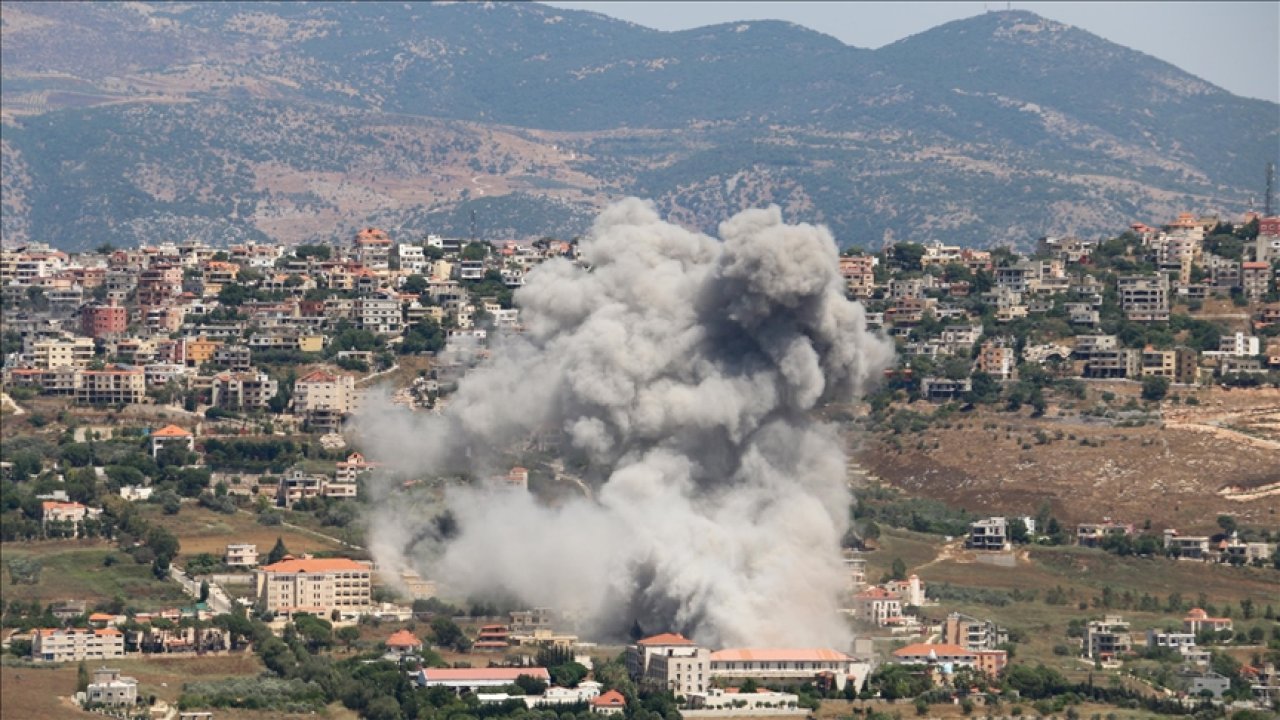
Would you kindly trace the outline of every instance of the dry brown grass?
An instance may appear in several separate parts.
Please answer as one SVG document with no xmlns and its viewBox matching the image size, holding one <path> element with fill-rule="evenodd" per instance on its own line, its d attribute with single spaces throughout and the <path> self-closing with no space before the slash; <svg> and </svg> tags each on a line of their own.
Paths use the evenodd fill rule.
<svg viewBox="0 0 1280 720">
<path fill-rule="evenodd" d="M 231 515 L 218 513 L 190 504 L 184 504 L 178 515 L 166 515 L 155 506 L 144 506 L 149 520 L 173 532 L 179 539 L 181 548 L 178 563 L 182 563 L 184 558 L 201 553 L 209 553 L 220 557 L 229 543 L 256 543 L 261 554 L 267 553 L 275 544 L 277 537 L 281 538 L 290 552 L 295 554 L 333 551 L 341 549 L 337 544 L 312 534 L 284 526 L 265 526 L 258 523 L 254 515 L 242 512 Z"/>
<path fill-rule="evenodd" d="M 1061 521 L 1071 524 L 1098 520 L 1104 516 L 1139 524 L 1149 519 L 1155 528 L 1174 527 L 1185 532 L 1213 531 L 1217 515 L 1234 514 L 1240 524 L 1273 527 L 1280 521 L 1280 495 L 1225 497 L 1229 489 L 1257 487 L 1280 481 L 1280 468 L 1275 461 L 1276 450 L 1240 433 L 1210 431 L 1207 424 L 1231 417 L 1258 418 L 1249 411 L 1280 405 L 1280 391 L 1273 389 L 1248 391 L 1198 390 L 1199 406 L 1165 404 L 1180 422 L 1203 427 L 1119 427 L 1083 422 L 1076 417 L 1057 418 L 1053 407 L 1044 419 L 983 409 L 952 417 L 950 429 L 934 425 L 919 435 L 879 436 L 865 444 L 858 460 L 872 473 L 909 494 L 941 500 L 976 512 L 1033 514 L 1046 502 Z M 1131 383 L 1095 383 L 1077 409 L 1091 407 L 1103 391 L 1115 393 L 1114 407 L 1122 406 L 1139 388 Z M 919 405 L 914 410 L 928 414 L 934 408 Z M 903 446 L 899 451 L 890 446 L 895 439 Z"/>
</svg>

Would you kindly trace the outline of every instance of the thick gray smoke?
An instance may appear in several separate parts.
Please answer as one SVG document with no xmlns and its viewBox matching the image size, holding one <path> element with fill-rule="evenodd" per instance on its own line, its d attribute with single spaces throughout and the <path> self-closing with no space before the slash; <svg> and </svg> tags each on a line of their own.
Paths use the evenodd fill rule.
<svg viewBox="0 0 1280 720">
<path fill-rule="evenodd" d="M 835 244 L 826 228 L 783 224 L 778 208 L 744 211 L 719 226 L 720 241 L 664 222 L 647 202 L 629 198 L 606 209 L 579 250 L 589 270 L 564 260 L 549 261 L 530 273 L 516 298 L 526 332 L 500 340 L 489 361 L 467 375 L 441 415 L 413 414 L 372 403 L 357 423 L 363 444 L 377 458 L 419 476 L 506 474 L 511 451 L 536 437 L 582 471 L 592 494 L 547 507 L 524 493 L 478 484 L 451 487 L 445 501 L 457 522 L 456 533 L 436 533 L 429 517 L 392 494 L 377 503 L 371 533 L 375 556 L 385 568 L 413 567 L 454 596 L 514 596 L 524 603 L 576 613 L 598 632 L 622 635 L 637 620 L 646 631 L 681 630 L 710 645 L 840 645 L 850 637 L 837 609 L 844 582 L 839 547 L 850 505 L 844 451 L 834 429 L 814 419 L 811 412 L 824 401 L 851 401 L 892 359 L 891 343 L 867 331 L 862 306 L 845 300 Z"/>
</svg>

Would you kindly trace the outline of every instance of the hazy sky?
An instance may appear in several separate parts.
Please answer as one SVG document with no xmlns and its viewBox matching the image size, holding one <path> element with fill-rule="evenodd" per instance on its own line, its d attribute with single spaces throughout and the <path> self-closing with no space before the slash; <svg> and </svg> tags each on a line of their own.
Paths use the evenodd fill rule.
<svg viewBox="0 0 1280 720">
<path fill-rule="evenodd" d="M 1239 95 L 1280 102 L 1280 2 L 1014 2 L 1012 8 L 1030 10 L 1049 18 L 1085 29 L 1104 38 L 1161 59 Z M 985 8 L 1004 9 L 1003 2 L 547 2 L 556 7 L 588 10 L 668 31 L 738 20 L 783 19 L 826 33 L 856 47 L 876 48 L 950 21 L 980 14 Z"/>
</svg>

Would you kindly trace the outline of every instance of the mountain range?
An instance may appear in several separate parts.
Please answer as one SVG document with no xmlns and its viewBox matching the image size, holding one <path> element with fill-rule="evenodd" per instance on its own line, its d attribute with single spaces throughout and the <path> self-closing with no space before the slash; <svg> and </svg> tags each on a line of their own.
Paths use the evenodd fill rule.
<svg viewBox="0 0 1280 720">
<path fill-rule="evenodd" d="M 1265 163 L 1280 156 L 1280 105 L 1233 95 L 1164 62 L 1025 11 L 992 12 L 950 23 L 875 50 L 853 48 L 821 33 L 783 22 L 754 20 L 667 33 L 589 13 L 527 3 L 20 3 L 0 5 L 0 99 L 4 241 L 44 241 L 67 249 L 170 239 L 315 241 L 341 236 L 373 223 L 402 236 L 436 232 L 496 239 L 579 235 L 602 204 L 626 194 L 648 197 L 677 222 L 705 230 L 741 207 L 777 203 L 789 220 L 825 223 L 843 245 L 875 246 L 901 239 L 1024 247 L 1043 234 L 1097 235 L 1185 210 L 1237 214 L 1261 197 Z"/>
</svg>

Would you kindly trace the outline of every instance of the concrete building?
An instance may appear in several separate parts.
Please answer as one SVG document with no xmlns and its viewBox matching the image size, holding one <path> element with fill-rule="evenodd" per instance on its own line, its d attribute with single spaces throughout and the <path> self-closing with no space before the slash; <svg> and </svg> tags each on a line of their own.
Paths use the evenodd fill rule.
<svg viewBox="0 0 1280 720">
<path fill-rule="evenodd" d="M 278 383 L 264 372 L 226 372 L 215 375 L 211 383 L 211 404 L 217 407 L 232 410 L 250 410 L 265 409 L 278 392 Z"/>
<path fill-rule="evenodd" d="M 769 715 L 778 713 L 770 711 L 783 711 L 796 708 L 798 704 L 798 696 L 794 694 L 763 689 L 752 692 L 742 692 L 735 688 L 724 689 L 713 688 L 704 693 L 693 693 L 686 696 L 691 710 L 713 711 L 722 710 L 726 715 L 735 714 L 750 714 Z"/>
<path fill-rule="evenodd" d="M 371 604 L 371 568 L 366 564 L 343 558 L 323 559 L 287 559 L 261 568 L 255 573 L 257 602 L 261 608 L 279 615 L 291 615 L 296 612 L 312 613 L 326 618 L 336 611 L 343 617 L 355 617 L 361 615 Z"/>
<path fill-rule="evenodd" d="M 79 536 L 82 525 L 86 519 L 95 518 L 101 514 L 102 510 L 98 508 L 90 508 L 78 502 L 65 502 L 54 500 L 44 500 L 41 505 L 41 523 L 43 531 L 48 532 L 51 524 L 65 525 L 71 530 L 73 538 Z"/>
<path fill-rule="evenodd" d="M 1168 281 L 1165 275 L 1141 276 L 1123 276 L 1117 279 L 1117 284 L 1122 308 L 1130 320 L 1140 322 L 1167 321 L 1169 317 Z"/>
<path fill-rule="evenodd" d="M 972 549 L 991 551 L 1000 551 L 1009 549 L 1010 545 L 1006 518 L 1000 517 L 992 517 L 976 521 L 970 524 L 970 531 L 967 546 Z"/>
<path fill-rule="evenodd" d="M 551 680 L 548 669 L 540 667 L 522 667 L 520 668 L 424 668 L 418 671 L 416 680 L 419 686 L 428 688 L 437 687 L 445 687 L 459 692 L 466 691 L 473 691 L 483 688 L 501 687 L 512 684 L 521 676 L 528 676 L 550 685 Z"/>
<path fill-rule="evenodd" d="M 832 680 L 837 689 L 842 689 L 851 681 L 858 690 L 869 672 L 869 665 L 836 650 L 825 648 L 736 648 L 716 651 L 710 654 L 709 671 L 711 678 L 736 685 L 750 679 L 763 686 L 772 687 L 803 684 L 824 678 Z"/>
<path fill-rule="evenodd" d="M 242 345 L 228 345 L 219 346 L 214 352 L 212 363 L 226 370 L 238 372 L 246 372 L 252 368 L 252 349 Z"/>
<path fill-rule="evenodd" d="M 1001 339 L 987 341 L 982 344 L 977 360 L 977 370 L 988 374 L 998 380 L 1010 380 L 1016 377 L 1017 358 L 1014 346 Z"/>
<path fill-rule="evenodd" d="M 1233 622 L 1230 618 L 1214 617 L 1208 616 L 1207 612 L 1201 608 L 1192 608 L 1183 620 L 1184 632 L 1194 635 L 1203 631 L 1218 632 L 1233 630 Z"/>
<path fill-rule="evenodd" d="M 51 369 L 62 367 L 73 367 L 84 368 L 94 359 L 95 345 L 92 339 L 87 337 L 71 337 L 66 338 L 38 340 L 32 344 L 32 363 L 36 368 Z"/>
<path fill-rule="evenodd" d="M 1086 627 L 1086 632 L 1084 644 L 1085 656 L 1095 660 L 1108 660 L 1113 659 L 1118 655 L 1130 651 L 1132 647 L 1132 640 L 1129 630 L 1129 623 L 1125 621 L 1119 616 L 1106 615 L 1102 620 L 1090 621 Z"/>
<path fill-rule="evenodd" d="M 151 435 L 151 450 L 153 458 L 157 457 L 164 449 L 171 447 L 177 447 L 188 452 L 194 452 L 194 437 L 192 433 L 176 425 L 169 425 L 155 431 Z"/>
<path fill-rule="evenodd" d="M 256 544 L 249 544 L 241 543 L 239 544 L 228 544 L 225 549 L 224 556 L 224 563 L 231 567 L 255 567 L 258 563 L 258 552 Z"/>
<path fill-rule="evenodd" d="M 114 365 L 110 365 L 101 370 L 85 370 L 79 372 L 79 383 L 75 390 L 76 403 L 97 405 L 136 404 L 143 402 L 146 396 L 146 386 L 145 371 L 141 368 L 136 368 Z"/>
<path fill-rule="evenodd" d="M 637 684 L 654 689 L 669 690 L 678 695 L 693 692 L 703 692 L 709 684 L 708 666 L 710 653 L 682 635 L 671 633 L 666 633 L 645 638 L 627 648 L 626 661 L 629 674 Z"/>
<path fill-rule="evenodd" d="M 87 686 L 86 695 L 86 703 L 90 705 L 123 706 L 127 707 L 135 705 L 138 700 L 137 687 L 138 683 L 135 678 L 122 676 L 118 669 L 102 667 L 93 672 L 93 681 Z"/>
<path fill-rule="evenodd" d="M 889 624 L 902 616 L 902 600 L 899 595 L 879 587 L 871 587 L 853 596 L 852 614 L 858 620 L 881 627 Z"/>
<path fill-rule="evenodd" d="M 116 628 L 50 628 L 36 630 L 33 635 L 32 656 L 34 661 L 55 662 L 76 662 L 86 660 L 102 660 L 120 658 L 124 656 L 124 635 Z"/>
<path fill-rule="evenodd" d="M 1102 523 L 1083 523 L 1077 526 L 1077 544 L 1086 547 L 1098 547 L 1107 536 L 1130 536 L 1134 534 L 1134 526 L 1129 523 L 1119 523 L 1113 522 L 1105 518 Z"/>
<path fill-rule="evenodd" d="M 331 373 L 321 369 L 310 373 L 296 381 L 294 391 L 294 410 L 297 415 L 306 415 L 318 410 L 328 410 L 342 415 L 352 411 L 355 392 L 354 380 L 353 376 Z"/>
<path fill-rule="evenodd" d="M 1251 302 L 1260 302 L 1267 290 L 1271 273 L 1270 263 L 1260 262 L 1242 262 L 1241 269 L 1241 283 L 1245 297 Z"/>
<path fill-rule="evenodd" d="M 993 650 L 1008 642 L 1008 632 L 989 620 L 982 620 L 958 613 L 951 613 L 943 623 L 942 643 L 956 645 L 971 651 L 984 650 Z"/>
<path fill-rule="evenodd" d="M 127 332 L 128 324 L 128 313 L 125 307 L 114 305 L 91 304 L 84 307 L 81 311 L 81 334 L 96 339 L 112 339 L 123 336 Z"/>
</svg>

